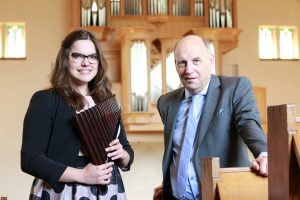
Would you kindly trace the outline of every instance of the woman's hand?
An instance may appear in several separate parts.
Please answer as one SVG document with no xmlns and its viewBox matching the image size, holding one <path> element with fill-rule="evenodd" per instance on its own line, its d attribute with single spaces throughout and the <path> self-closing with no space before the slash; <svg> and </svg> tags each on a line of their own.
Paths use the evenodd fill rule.
<svg viewBox="0 0 300 200">
<path fill-rule="evenodd" d="M 114 163 L 112 162 L 110 162 L 100 165 L 97 166 L 90 163 L 83 168 L 83 181 L 81 182 L 92 185 L 95 184 L 105 185 L 110 183 L 110 179 L 112 175 L 112 171 L 113 169 L 112 167 Z"/>
<path fill-rule="evenodd" d="M 67 167 L 63 174 L 62 175 L 59 180 L 61 182 L 75 182 L 93 185 L 98 184 L 105 185 L 110 183 L 110 179 L 112 175 L 112 171 L 113 169 L 112 167 L 114 163 L 113 162 L 109 162 L 101 165 L 96 166 L 90 163 L 87 165 L 82 169 L 75 168 L 71 167 Z"/>
<path fill-rule="evenodd" d="M 128 152 L 124 150 L 122 145 L 119 141 L 119 139 L 116 139 L 112 141 L 106 149 L 105 149 L 108 154 L 106 155 L 113 161 L 119 160 L 118 161 L 118 165 L 119 163 L 120 167 L 126 167 L 128 165 L 130 158 Z"/>
</svg>

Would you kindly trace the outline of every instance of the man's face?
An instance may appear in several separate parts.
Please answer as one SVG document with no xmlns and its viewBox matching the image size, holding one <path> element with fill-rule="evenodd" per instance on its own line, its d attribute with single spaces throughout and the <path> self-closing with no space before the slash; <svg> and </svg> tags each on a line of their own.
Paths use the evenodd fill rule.
<svg viewBox="0 0 300 200">
<path fill-rule="evenodd" d="M 190 91 L 192 94 L 196 94 L 202 91 L 209 81 L 211 76 L 211 71 L 214 64 L 214 55 L 210 54 L 207 48 L 204 44 L 201 38 L 194 36 L 188 36 L 182 39 L 178 44 L 175 50 L 175 63 L 177 72 L 180 78 L 182 83 L 186 89 Z"/>
</svg>

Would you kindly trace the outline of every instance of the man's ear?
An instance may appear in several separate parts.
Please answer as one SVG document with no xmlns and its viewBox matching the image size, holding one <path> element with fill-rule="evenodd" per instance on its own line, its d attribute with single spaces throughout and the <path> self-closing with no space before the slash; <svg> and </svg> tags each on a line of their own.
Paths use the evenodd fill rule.
<svg viewBox="0 0 300 200">
<path fill-rule="evenodd" d="M 211 64 L 215 65 L 215 56 L 212 54 L 210 54 L 209 59 L 211 63 Z"/>
<path fill-rule="evenodd" d="M 215 64 L 215 56 L 212 54 L 211 53 L 209 59 L 211 72 L 212 74 L 216 74 L 216 70 L 215 67 L 216 69 Z"/>
</svg>

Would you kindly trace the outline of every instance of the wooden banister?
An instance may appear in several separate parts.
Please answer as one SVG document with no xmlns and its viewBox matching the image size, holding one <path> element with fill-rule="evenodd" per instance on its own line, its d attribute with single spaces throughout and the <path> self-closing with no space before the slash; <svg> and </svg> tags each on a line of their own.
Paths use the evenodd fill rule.
<svg viewBox="0 0 300 200">
<path fill-rule="evenodd" d="M 224 168 L 220 168 L 219 159 L 220 158 L 215 157 L 211 158 L 202 158 L 202 183 L 201 181 L 202 188 L 202 200 L 230 200 L 235 199 L 247 200 L 247 199 L 251 200 L 255 199 L 266 200 L 268 199 L 268 192 L 267 188 L 268 184 L 266 178 L 259 176 L 252 172 L 250 168 L 248 167 Z"/>
<path fill-rule="evenodd" d="M 293 200 L 300 199 L 300 134 L 297 134 L 297 126 L 299 128 L 299 120 L 295 116 L 296 110 L 293 104 L 286 105 L 269 106 L 267 110 L 268 122 L 268 178 L 261 177 L 252 172 L 250 168 L 220 168 L 219 158 L 202 158 L 202 178 L 201 182 L 202 186 L 202 200 L 222 200 L 240 199 L 242 200 L 253 199 L 286 200 Z"/>
</svg>

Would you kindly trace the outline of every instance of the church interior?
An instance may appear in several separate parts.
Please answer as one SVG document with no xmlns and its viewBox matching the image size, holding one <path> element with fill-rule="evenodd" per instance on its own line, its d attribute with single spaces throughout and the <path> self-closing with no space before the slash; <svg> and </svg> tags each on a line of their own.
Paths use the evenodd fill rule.
<svg viewBox="0 0 300 200">
<path fill-rule="evenodd" d="M 112 83 L 113 91 L 122 106 L 122 116 L 128 139 L 135 152 L 135 160 L 130 171 L 122 173 L 125 189 L 129 200 L 152 199 L 154 188 L 162 183 L 162 161 L 164 146 L 163 139 L 163 126 L 155 104 L 159 96 L 182 86 L 176 72 L 173 52 L 175 43 L 185 35 L 194 34 L 209 40 L 214 47 L 216 60 L 214 74 L 228 76 L 245 76 L 250 79 L 259 109 L 264 130 L 268 137 L 268 126 L 267 107 L 272 105 L 295 104 L 293 116 L 300 124 L 300 101 L 299 84 L 300 67 L 299 54 L 300 0 L 264 0 L 241 1 L 235 0 L 63 0 L 28 1 L 16 0 L 1 0 L 0 5 L 0 86 L 1 90 L 0 117 L 0 157 L 1 161 L 0 176 L 0 196 L 12 200 L 27 199 L 33 177 L 22 172 L 20 166 L 20 151 L 22 139 L 23 120 L 32 94 L 36 91 L 49 87 L 49 76 L 54 64 L 62 40 L 70 31 L 81 28 L 93 32 L 99 40 L 104 56 L 108 63 L 108 76 Z M 25 43 L 24 54 L 14 57 L 7 56 L 7 27 L 14 24 L 21 27 Z M 281 34 L 286 31 L 286 38 L 281 40 Z M 266 48 L 269 43 L 275 50 Z M 291 55 L 284 54 L 291 48 Z"/>
</svg>

